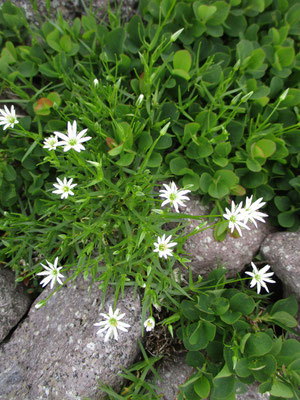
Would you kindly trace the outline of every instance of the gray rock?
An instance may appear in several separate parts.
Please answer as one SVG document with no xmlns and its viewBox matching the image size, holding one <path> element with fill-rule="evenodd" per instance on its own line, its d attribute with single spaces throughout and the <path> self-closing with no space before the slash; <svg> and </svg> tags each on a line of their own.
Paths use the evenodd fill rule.
<svg viewBox="0 0 300 400">
<path fill-rule="evenodd" d="M 270 234 L 263 242 L 261 247 L 261 251 L 266 261 L 270 264 L 272 269 L 282 282 L 285 290 L 289 294 L 294 294 L 299 302 L 300 300 L 300 231 L 296 232 L 278 232 Z"/>
<path fill-rule="evenodd" d="M 121 12 L 121 18 L 126 21 L 128 20 L 137 12 L 138 0 L 124 0 L 122 5 Z M 92 9 L 95 14 L 100 17 L 103 17 L 107 8 L 107 0 L 93 0 L 92 5 Z M 114 13 L 114 5 L 115 1 L 111 0 L 110 4 Z M 120 5 L 121 1 L 117 0 L 117 4 Z"/>
<path fill-rule="evenodd" d="M 185 363 L 185 355 L 177 355 L 171 360 L 163 361 L 160 368 L 158 372 L 161 379 L 155 383 L 160 389 L 156 392 L 162 395 L 162 400 L 176 400 L 179 392 L 179 385 L 183 384 L 193 372 L 193 367 L 189 366 Z"/>
<path fill-rule="evenodd" d="M 32 5 L 32 0 L 11 0 L 13 4 L 24 9 L 28 21 L 38 24 L 40 23 L 40 18 L 43 22 L 48 17 L 51 19 L 55 19 L 59 11 L 65 20 L 72 21 L 77 17 L 81 17 L 85 12 L 84 8 L 80 0 L 50 0 L 50 14 L 48 15 L 48 11 L 46 5 L 46 0 L 40 0 L 36 1 L 37 10 L 35 11 Z M 122 19 L 127 20 L 136 13 L 136 11 L 138 0 L 123 0 L 121 15 Z M 105 16 L 107 8 L 107 0 L 92 0 L 92 11 L 97 17 L 102 18 Z M 0 8 L 3 3 L 8 0 L 0 0 Z M 112 11 L 115 2 L 112 0 L 110 3 L 112 7 Z M 87 8 L 89 5 L 89 1 L 86 1 Z M 116 3 L 120 5 L 120 0 Z"/>
<path fill-rule="evenodd" d="M 57 400 L 81 399 L 83 395 L 93 400 L 103 399 L 105 395 L 98 387 L 98 380 L 113 387 L 117 390 L 121 387 L 122 379 L 116 375 L 121 371 L 121 367 L 128 367 L 134 362 L 139 352 L 139 347 L 137 341 L 141 334 L 141 307 L 139 297 L 133 298 L 133 290 L 127 288 L 124 293 L 124 298 L 118 300 L 117 307 L 127 315 L 121 320 L 131 325 L 127 334 L 120 331 L 119 341 L 111 339 L 104 344 L 104 334 L 97 335 L 98 328 L 92 325 L 104 319 L 98 313 L 108 311 L 108 306 L 114 304 L 114 297 L 111 291 L 107 293 L 104 310 L 100 310 L 100 306 L 102 293 L 95 283 L 89 291 L 89 282 L 84 281 L 82 277 L 78 277 L 73 286 L 70 282 L 48 300 L 46 306 L 40 309 L 32 307 L 28 316 L 12 335 L 11 340 L 0 348 L 0 399 L 11 400 L 42 400 L 46 399 Z M 44 299 L 52 292 L 47 287 L 36 301 Z"/>
<path fill-rule="evenodd" d="M 0 342 L 5 338 L 12 328 L 14 328 L 20 320 L 25 314 L 28 310 L 30 306 L 31 302 L 30 296 L 26 292 L 25 288 L 21 283 L 16 286 L 15 281 L 15 275 L 12 271 L 7 268 L 3 269 L 3 267 L 0 271 Z"/>
<path fill-rule="evenodd" d="M 275 229 L 269 225 L 268 221 L 265 223 L 258 223 L 258 229 L 253 224 L 250 230 L 242 229 L 242 237 L 236 238 L 232 236 L 228 233 L 224 241 L 219 242 L 214 239 L 213 232 L 213 228 L 207 229 L 188 238 L 183 248 L 188 253 L 191 260 L 190 264 L 192 271 L 195 276 L 199 274 L 204 277 L 208 275 L 210 271 L 219 266 L 223 265 L 228 270 L 227 275 L 230 277 L 234 276 L 243 269 L 246 264 L 250 263 L 258 251 L 262 242 L 268 234 Z M 195 216 L 208 215 L 211 209 L 210 207 L 202 205 L 199 199 L 193 198 L 187 203 L 185 212 Z M 201 221 L 192 220 L 186 229 L 186 233 L 190 233 L 198 226 Z M 207 222 L 207 219 L 202 220 Z"/>
<path fill-rule="evenodd" d="M 241 394 L 236 395 L 236 400 L 268 400 L 270 396 L 267 392 L 263 394 L 260 394 L 258 391 L 258 386 L 257 384 L 253 384 L 249 386 L 248 385 L 248 389 L 247 393 Z"/>
<path fill-rule="evenodd" d="M 54 19 L 59 11 L 62 14 L 63 18 L 70 21 L 74 20 L 76 16 L 83 12 L 80 0 L 51 0 L 50 5 L 50 18 Z M 48 18 L 48 13 L 46 5 L 46 0 L 40 0 L 36 1 L 37 10 L 35 11 L 30 0 L 11 0 L 11 2 L 20 8 L 22 7 L 24 9 L 27 20 L 34 23 L 39 24 L 41 18 L 44 22 L 47 16 Z M 0 8 L 4 2 L 7 0 L 0 0 Z"/>
</svg>

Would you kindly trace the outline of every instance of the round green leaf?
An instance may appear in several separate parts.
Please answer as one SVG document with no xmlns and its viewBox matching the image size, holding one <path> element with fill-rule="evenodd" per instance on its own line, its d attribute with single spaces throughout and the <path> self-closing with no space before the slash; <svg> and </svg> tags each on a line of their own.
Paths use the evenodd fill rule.
<svg viewBox="0 0 300 400">
<path fill-rule="evenodd" d="M 241 179 L 241 184 L 246 188 L 254 189 L 263 184 L 264 184 L 267 176 L 262 172 L 247 172 Z"/>
<path fill-rule="evenodd" d="M 200 189 L 205 193 L 209 192 L 208 191 L 208 189 L 213 179 L 211 175 L 205 172 L 201 175 L 200 180 Z"/>
<path fill-rule="evenodd" d="M 162 162 L 162 158 L 161 154 L 157 152 L 153 152 L 150 157 L 147 163 L 147 166 L 153 168 L 158 167 L 160 166 Z"/>
<path fill-rule="evenodd" d="M 209 186 L 208 190 L 208 194 L 212 197 L 218 199 L 220 199 L 229 194 L 230 190 L 230 189 L 226 184 L 221 181 L 213 181 Z"/>
<path fill-rule="evenodd" d="M 19 69 L 20 74 L 24 77 L 31 77 L 35 76 L 38 72 L 38 66 L 34 63 L 31 61 L 24 61 L 24 62 L 20 64 L 18 69 Z"/>
<path fill-rule="evenodd" d="M 199 189 L 200 185 L 200 179 L 198 175 L 196 174 L 187 174 L 183 176 L 183 181 L 182 179 L 183 185 L 183 186 L 192 185 L 194 186 L 190 188 L 191 191 L 195 191 Z"/>
<path fill-rule="evenodd" d="M 181 311 L 183 312 L 184 317 L 188 319 L 189 320 L 195 320 L 199 318 L 200 312 L 195 306 L 195 303 L 191 301 L 187 300 L 183 300 L 180 304 Z"/>
<path fill-rule="evenodd" d="M 231 325 L 237 321 L 238 321 L 242 314 L 241 312 L 233 311 L 229 309 L 229 310 L 225 311 L 227 312 L 223 314 L 219 317 L 223 320 L 221 321 L 223 321 L 229 325 Z"/>
<path fill-rule="evenodd" d="M 193 367 L 197 367 L 201 368 L 203 365 L 205 361 L 204 355 L 199 351 L 189 351 L 186 356 L 186 363 L 191 366 Z"/>
<path fill-rule="evenodd" d="M 256 160 L 251 158 L 247 158 L 246 163 L 247 167 L 250 171 L 257 172 L 261 171 L 262 168 L 260 163 Z"/>
<path fill-rule="evenodd" d="M 284 383 L 279 381 L 275 381 L 272 386 L 270 393 L 273 396 L 277 397 L 281 397 L 285 399 L 288 398 L 293 398 L 294 396 L 292 391 L 288 385 Z"/>
<path fill-rule="evenodd" d="M 254 309 L 255 308 L 255 304 L 254 300 L 250 297 L 243 293 L 236 293 L 230 300 L 230 307 L 233 311 L 237 311 L 241 312 L 246 315 L 250 314 Z"/>
<path fill-rule="evenodd" d="M 174 54 L 173 61 L 173 66 L 174 70 L 182 70 L 186 72 L 186 73 L 190 70 L 192 63 L 192 58 L 190 54 L 187 50 L 179 50 Z"/>
<path fill-rule="evenodd" d="M 295 316 L 298 310 L 298 303 L 296 299 L 295 295 L 292 295 L 287 298 L 279 300 L 273 305 L 270 314 L 272 315 L 277 312 L 280 311 L 285 311 L 289 313 L 290 315 Z"/>
<path fill-rule="evenodd" d="M 274 201 L 275 204 L 279 211 L 286 211 L 290 209 L 290 205 L 291 206 L 289 197 L 285 196 L 275 196 Z"/>
<path fill-rule="evenodd" d="M 182 78 L 188 81 L 191 78 L 188 72 L 182 69 L 173 69 L 172 72 L 172 74 Z"/>
<path fill-rule="evenodd" d="M 210 389 L 210 384 L 208 380 L 205 376 L 201 376 L 194 384 L 194 390 L 201 399 L 205 399 L 209 395 Z"/>
<path fill-rule="evenodd" d="M 295 57 L 295 51 L 293 47 L 281 47 L 276 50 L 275 55 L 277 57 L 281 67 L 286 67 L 290 66 L 293 62 Z"/>
<path fill-rule="evenodd" d="M 16 180 L 17 174 L 13 166 L 8 164 L 6 166 L 5 164 L 3 168 L 4 176 L 4 177 L 7 181 L 12 182 Z"/>
<path fill-rule="evenodd" d="M 225 399 L 234 392 L 234 388 L 235 380 L 234 376 L 230 376 L 226 377 L 216 378 L 213 381 L 213 387 L 212 394 L 213 398 L 220 399 Z"/>
<path fill-rule="evenodd" d="M 188 168 L 188 164 L 186 160 L 182 157 L 176 157 L 170 161 L 170 169 L 173 174 L 178 175 L 184 175 L 185 173 L 189 172 Z"/>
<path fill-rule="evenodd" d="M 239 377 L 247 377 L 252 374 L 248 367 L 248 359 L 246 358 L 242 358 L 240 359 L 239 359 L 236 365 L 235 371 Z"/>
<path fill-rule="evenodd" d="M 290 228 L 294 225 L 295 221 L 295 217 L 293 212 L 289 211 L 285 212 L 283 212 L 278 214 L 277 218 L 280 225 L 285 228 Z"/>
<path fill-rule="evenodd" d="M 297 322 L 295 318 L 291 315 L 288 313 L 284 311 L 279 311 L 272 314 L 271 319 L 276 323 L 278 322 L 279 324 L 284 326 L 287 327 L 292 328 L 297 326 Z"/>
<path fill-rule="evenodd" d="M 127 167 L 125 166 L 129 166 L 133 161 L 135 157 L 135 154 L 129 153 L 125 153 L 127 154 L 122 154 L 120 158 L 116 163 L 117 165 Z"/>
<path fill-rule="evenodd" d="M 261 356 L 268 353 L 271 349 L 273 344 L 272 340 L 269 335 L 263 332 L 260 332 L 255 334 L 251 334 L 247 341 L 245 345 L 245 352 L 250 356 Z"/>
<path fill-rule="evenodd" d="M 201 137 L 196 141 L 199 143 L 191 142 L 188 146 L 186 152 L 187 157 L 193 159 L 203 158 L 207 157 L 213 153 L 213 148 L 209 142 L 206 138 Z"/>
<path fill-rule="evenodd" d="M 274 154 L 276 150 L 276 144 L 274 141 L 267 139 L 260 139 L 256 144 L 256 146 L 260 148 L 262 151 L 265 158 L 267 158 Z"/>
<path fill-rule="evenodd" d="M 221 315 L 225 313 L 229 308 L 229 300 L 223 297 L 216 297 L 214 301 L 212 302 L 211 307 L 214 311 L 216 315 Z"/>
</svg>

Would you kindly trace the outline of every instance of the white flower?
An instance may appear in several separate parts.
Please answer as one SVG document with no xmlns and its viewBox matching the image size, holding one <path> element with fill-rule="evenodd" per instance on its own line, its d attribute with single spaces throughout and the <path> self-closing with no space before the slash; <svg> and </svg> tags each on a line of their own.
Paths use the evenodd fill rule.
<svg viewBox="0 0 300 400">
<path fill-rule="evenodd" d="M 270 265 L 265 266 L 260 270 L 259 271 L 253 262 L 251 262 L 252 268 L 253 268 L 253 272 L 244 272 L 248 275 L 252 276 L 252 281 L 251 279 L 250 286 L 251 288 L 256 285 L 257 285 L 257 293 L 259 294 L 262 286 L 263 287 L 264 287 L 267 292 L 269 292 L 268 288 L 265 282 L 273 283 L 277 283 L 273 280 L 268 278 L 273 275 L 274 275 L 274 272 L 265 273 L 270 269 Z"/>
<path fill-rule="evenodd" d="M 150 331 L 154 329 L 155 325 L 155 319 L 153 317 L 149 317 L 144 323 L 144 327 L 146 328 L 146 331 Z"/>
<path fill-rule="evenodd" d="M 78 152 L 82 151 L 80 150 L 85 150 L 85 147 L 80 143 L 82 143 L 91 139 L 91 137 L 83 137 L 83 135 L 87 132 L 87 128 L 83 130 L 77 134 L 77 123 L 75 119 L 72 126 L 70 122 L 67 123 L 67 135 L 64 134 L 56 131 L 53 133 L 63 140 L 57 143 L 57 146 L 61 145 L 64 146 L 64 150 L 65 152 L 71 149 L 73 149 Z"/>
<path fill-rule="evenodd" d="M 238 232 L 241 237 L 242 235 L 240 227 L 250 230 L 250 228 L 245 224 L 245 220 L 247 216 L 242 207 L 242 201 L 239 205 L 235 205 L 234 201 L 232 201 L 231 206 L 231 211 L 227 208 L 225 208 L 226 213 L 223 214 L 223 217 L 228 220 L 229 220 L 229 229 L 231 230 L 231 234 L 236 228 Z"/>
<path fill-rule="evenodd" d="M 255 220 L 256 219 L 262 222 L 266 222 L 265 221 L 262 217 L 268 217 L 268 215 L 264 213 L 256 211 L 265 205 L 267 203 L 263 202 L 262 203 L 263 198 L 260 198 L 253 203 L 252 202 L 252 196 L 253 198 L 252 194 L 250 198 L 247 197 L 245 206 L 242 210 L 245 214 L 245 218 L 244 222 L 247 224 L 248 220 L 253 223 L 254 223 L 255 227 L 257 227 L 257 224 Z"/>
<path fill-rule="evenodd" d="M 53 135 L 44 140 L 44 144 L 43 148 L 45 148 L 49 150 L 55 150 L 57 146 L 58 140 L 57 141 L 57 136 Z"/>
<path fill-rule="evenodd" d="M 55 183 L 52 185 L 58 189 L 56 190 L 55 190 L 51 193 L 60 194 L 61 194 L 61 199 L 66 198 L 70 195 L 74 195 L 74 193 L 71 189 L 77 185 L 78 184 L 72 184 L 73 177 L 68 182 L 66 177 L 65 176 L 63 181 L 62 181 L 58 178 L 56 178 L 58 182 L 59 183 Z"/>
<path fill-rule="evenodd" d="M 127 332 L 130 325 L 126 323 L 120 321 L 125 315 L 125 313 L 121 314 L 119 314 L 119 310 L 117 308 L 114 313 L 111 306 L 109 308 L 109 313 L 107 314 L 102 313 L 99 315 L 102 315 L 105 319 L 105 320 L 98 323 L 95 323 L 94 326 L 101 326 L 102 328 L 97 331 L 97 334 L 101 333 L 107 330 L 107 332 L 105 336 L 104 343 L 105 341 L 106 343 L 113 334 L 115 340 L 118 340 L 118 328 L 122 331 Z"/>
<path fill-rule="evenodd" d="M 63 283 L 60 279 L 60 278 L 64 278 L 64 275 L 63 275 L 59 272 L 62 267 L 57 267 L 58 259 L 58 257 L 56 257 L 53 265 L 52 263 L 51 263 L 46 260 L 48 267 L 42 264 L 41 264 L 44 268 L 46 271 L 41 272 L 36 275 L 45 275 L 46 277 L 42 280 L 40 284 L 44 287 L 51 281 L 51 290 L 56 282 L 56 280 L 59 284 L 63 284 Z"/>
<path fill-rule="evenodd" d="M 159 252 L 159 257 L 164 257 L 166 260 L 168 256 L 172 256 L 172 251 L 171 247 L 176 246 L 177 243 L 175 242 L 170 242 L 172 235 L 168 236 L 168 238 L 165 238 L 165 234 L 161 237 L 159 237 L 157 238 L 158 242 L 153 244 L 156 248 L 152 251 L 157 252 Z"/>
<path fill-rule="evenodd" d="M 96 88 L 99 86 L 99 82 L 97 78 L 96 77 L 93 81 L 94 88 L 95 86 Z"/>
<path fill-rule="evenodd" d="M 144 95 L 142 94 L 140 94 L 136 102 L 136 106 L 138 107 L 142 104 L 144 97 Z"/>
<path fill-rule="evenodd" d="M 10 112 L 8 108 L 5 104 L 4 106 L 4 110 L 0 108 L 0 112 L 2 116 L 0 116 L 0 125 L 4 125 L 3 130 L 5 130 L 9 127 L 14 128 L 14 125 L 20 122 L 17 120 L 15 110 L 13 105 L 12 104 Z"/>
<path fill-rule="evenodd" d="M 160 195 L 159 196 L 167 199 L 161 204 L 162 207 L 167 204 L 170 203 L 175 209 L 177 213 L 179 212 L 178 205 L 183 206 L 181 207 L 186 207 L 186 206 L 183 202 L 183 200 L 189 200 L 189 198 L 185 195 L 191 191 L 187 190 L 177 189 L 176 183 L 172 182 L 171 181 L 171 185 L 163 184 L 165 188 L 165 190 L 163 189 L 159 191 Z"/>
</svg>

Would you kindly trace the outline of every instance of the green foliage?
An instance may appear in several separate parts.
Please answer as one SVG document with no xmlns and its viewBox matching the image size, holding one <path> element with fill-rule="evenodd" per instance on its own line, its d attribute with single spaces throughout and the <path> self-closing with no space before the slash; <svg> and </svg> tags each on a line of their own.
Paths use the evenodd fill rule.
<svg viewBox="0 0 300 400">
<path fill-rule="evenodd" d="M 127 284 L 143 290 L 142 320 L 153 305 L 166 304 L 173 313 L 168 323 L 180 323 L 177 332 L 187 349 L 187 363 L 196 368 L 196 372 L 181 388 L 180 400 L 206 398 L 232 400 L 238 385 L 259 381 L 261 393 L 269 391 L 272 398 L 297 398 L 300 379 L 299 342 L 274 336 L 274 325 L 291 333 L 296 324 L 297 302 L 292 298 L 282 300 L 262 310 L 262 301 L 234 288 L 225 288 L 224 271 L 215 270 L 207 280 L 182 288 L 175 279 L 173 269 L 174 259 L 163 264 L 153 253 L 153 242 L 156 235 L 162 234 L 165 221 L 156 211 L 158 201 L 154 186 L 167 179 L 173 179 L 182 187 L 187 185 L 206 202 L 214 202 L 221 211 L 232 196 L 254 195 L 267 201 L 267 211 L 273 224 L 291 230 L 298 230 L 300 198 L 299 62 L 300 6 L 296 0 L 240 0 L 203 2 L 190 0 L 140 0 L 139 5 L 141 16 L 136 15 L 128 23 L 121 25 L 118 17 L 109 13 L 110 25 L 98 22 L 94 15 L 85 15 L 69 24 L 59 16 L 56 21 L 46 21 L 38 27 L 28 25 L 23 10 L 6 1 L 0 11 L 0 45 L 1 103 L 16 106 L 19 122 L 13 129 L 1 130 L 0 171 L 0 228 L 3 232 L 0 253 L 0 261 L 15 270 L 19 281 L 35 276 L 40 269 L 40 260 L 59 258 L 65 270 L 70 270 L 74 279 L 81 273 L 98 284 L 104 295 L 109 285 L 115 286 L 116 300 Z M 67 121 L 74 121 L 93 138 L 82 153 L 47 150 L 43 147 L 44 140 L 56 131 L 65 133 Z M 145 383 L 144 378 L 158 359 L 150 360 L 146 358 L 123 376 L 134 383 L 125 394 L 129 398 L 155 399 L 154 385 Z M 62 201 L 52 193 L 56 177 L 72 177 L 77 186 L 75 196 Z M 220 240 L 226 236 L 227 223 L 219 223 L 215 231 L 215 239 Z M 188 260 L 176 254 L 177 261 L 186 266 Z M 110 389 L 103 387 L 112 398 L 121 398 Z M 179 225 L 169 231 L 175 236 L 183 226 Z M 182 249 L 183 239 L 178 235 L 178 248 Z"/>
<path fill-rule="evenodd" d="M 109 153 L 121 167 L 131 166 L 146 137 L 148 142 L 156 140 L 162 122 L 172 121 L 168 135 L 158 141 L 148 160 L 148 167 L 155 169 L 161 167 L 163 173 L 176 176 L 182 186 L 190 184 L 194 192 L 203 195 L 203 202 L 216 201 L 225 206 L 229 196 L 252 194 L 268 201 L 267 211 L 273 224 L 295 231 L 300 225 L 298 213 L 300 196 L 297 172 L 299 167 L 299 125 L 297 121 L 300 92 L 298 88 L 298 44 L 294 39 L 299 30 L 299 5 L 292 1 L 280 5 L 275 2 L 215 1 L 208 5 L 197 1 L 170 1 L 152 0 L 140 2 L 139 7 L 146 24 L 136 15 L 123 27 L 115 24 L 111 27 L 97 24 L 95 17 L 90 15 L 75 19 L 71 26 L 60 18 L 55 23 L 45 22 L 40 28 L 28 26 L 23 11 L 7 2 L 0 13 L 0 25 L 4 33 L 0 61 L 0 68 L 3 78 L 1 89 L 5 91 L 7 87 L 21 99 L 20 106 L 30 117 L 26 130 L 44 131 L 44 125 L 50 130 L 49 120 L 55 120 L 59 107 L 66 108 L 73 100 L 77 85 L 87 87 L 93 76 L 103 77 L 102 88 L 108 83 L 122 86 L 121 91 L 112 90 L 105 93 L 116 116 L 111 137 L 117 145 Z M 19 182 L 3 180 L 1 189 L 10 193 L 1 201 L 2 207 L 16 206 L 22 174 L 18 173 Z M 136 112 L 131 99 L 141 93 L 145 95 L 133 132 L 119 133 L 123 123 L 128 123 L 132 132 L 130 116 Z M 19 170 L 15 157 L 8 151 L 7 162 Z M 51 90 L 57 94 L 59 101 L 51 105 Z M 108 117 L 111 109 L 103 102 L 100 109 L 107 108 L 103 116 Z M 285 198 L 286 210 L 279 207 L 278 198 Z M 170 34 L 185 28 L 173 42 Z M 277 100 L 285 88 L 290 88 L 285 98 Z M 19 145 L 20 149 L 27 147 L 26 137 Z M 25 44 L 24 40 L 32 35 L 32 45 Z M 124 134 L 131 136 L 127 143 L 122 143 Z M 37 168 L 36 175 L 42 173 Z"/>
<path fill-rule="evenodd" d="M 294 318 L 298 306 L 295 297 L 280 300 L 271 306 L 263 307 L 261 299 L 253 300 L 248 293 L 239 291 L 238 289 L 225 287 L 224 270 L 214 270 L 207 279 L 193 285 L 194 294 L 190 300 L 184 300 L 180 303 L 181 319 L 177 333 L 188 352 L 186 358 L 186 363 L 197 369 L 180 388 L 180 399 L 192 400 L 210 397 L 215 400 L 222 399 L 235 399 L 236 390 L 244 385 L 256 381 L 260 383 L 260 393 L 270 392 L 272 396 L 297 399 L 299 395 L 299 361 L 300 343 L 294 339 L 284 339 L 284 336 L 277 337 L 274 333 L 274 325 L 279 325 L 283 330 L 290 331 L 298 324 Z"/>
<path fill-rule="evenodd" d="M 173 151 L 165 159 L 166 169 L 178 177 L 180 183 L 192 182 L 194 192 L 202 195 L 204 200 L 222 202 L 230 196 L 254 193 L 255 197 L 264 197 L 268 202 L 268 210 L 272 224 L 297 231 L 300 223 L 297 213 L 300 202 L 298 180 L 299 157 L 292 156 L 294 151 L 300 151 L 297 145 L 294 150 L 291 141 L 296 142 L 299 135 L 298 59 L 299 45 L 295 38 L 300 31 L 299 6 L 296 1 L 277 2 L 251 1 L 213 1 L 207 4 L 197 1 L 182 1 L 174 3 L 161 0 L 139 2 L 140 11 L 149 25 L 155 27 L 159 22 L 160 10 L 171 10 L 167 18 L 164 34 L 184 28 L 174 47 L 173 74 L 178 85 L 176 91 L 173 87 L 164 92 L 164 96 L 172 96 L 180 112 L 172 128 L 178 144 L 173 142 Z M 276 196 L 288 198 L 289 208 L 283 211 L 277 206 Z M 184 61 L 187 54 L 191 55 L 192 64 L 187 63 L 188 70 L 174 66 Z M 224 179 L 224 171 L 229 171 L 233 177 L 232 181 Z M 285 99 L 278 97 L 286 88 L 290 89 Z"/>
</svg>

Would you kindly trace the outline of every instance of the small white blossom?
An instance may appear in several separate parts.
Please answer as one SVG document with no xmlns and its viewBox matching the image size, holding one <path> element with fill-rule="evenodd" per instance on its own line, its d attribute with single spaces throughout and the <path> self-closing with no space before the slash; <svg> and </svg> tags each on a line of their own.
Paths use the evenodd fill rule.
<svg viewBox="0 0 300 400">
<path fill-rule="evenodd" d="M 57 146 L 58 141 L 57 136 L 53 135 L 44 140 L 44 144 L 43 148 L 45 148 L 49 150 L 55 150 Z"/>
<path fill-rule="evenodd" d="M 4 110 L 2 109 L 0 109 L 1 116 L 0 117 L 0 125 L 4 125 L 3 130 L 5 130 L 9 127 L 13 129 L 15 124 L 19 123 L 18 119 L 17 121 L 15 110 L 13 105 L 12 104 L 10 112 L 8 108 L 5 104 L 4 106 Z"/>
<path fill-rule="evenodd" d="M 63 140 L 59 142 L 58 141 L 57 146 L 61 146 L 60 145 L 64 146 L 64 150 L 65 152 L 71 149 L 73 149 L 78 152 L 82 151 L 80 150 L 85 150 L 85 148 L 82 144 L 82 143 L 91 139 L 91 137 L 83 137 L 83 135 L 87 132 L 87 128 L 83 130 L 77 134 L 77 124 L 76 120 L 74 120 L 72 125 L 69 121 L 67 124 L 67 135 L 64 134 L 56 131 L 53 133 Z"/>
<path fill-rule="evenodd" d="M 74 193 L 71 189 L 75 187 L 78 184 L 72 184 L 73 179 L 71 178 L 68 182 L 66 177 L 65 176 L 63 181 L 62 181 L 58 178 L 56 178 L 58 182 L 59 183 L 55 183 L 52 185 L 58 189 L 56 190 L 55 190 L 51 193 L 60 194 L 61 194 L 61 199 L 66 198 L 70 195 L 74 195 Z"/>
<path fill-rule="evenodd" d="M 155 319 L 153 317 L 149 317 L 144 323 L 144 327 L 146 328 L 146 331 L 152 331 L 154 329 L 155 325 Z"/>
<path fill-rule="evenodd" d="M 171 235 L 166 238 L 164 233 L 163 236 L 157 238 L 157 243 L 154 243 L 155 249 L 152 251 L 157 252 L 159 252 L 159 257 L 164 257 L 166 260 L 168 256 L 173 256 L 171 247 L 175 246 L 178 244 L 175 242 L 170 242 L 172 235 Z"/>
<path fill-rule="evenodd" d="M 244 222 L 246 223 L 249 221 L 253 223 L 254 223 L 255 227 L 257 227 L 257 224 L 255 220 L 258 220 L 262 222 L 266 221 L 262 218 L 264 217 L 268 217 L 268 215 L 264 213 L 256 211 L 265 205 L 267 203 L 263 202 L 262 203 L 263 198 L 259 198 L 259 199 L 252 203 L 252 196 L 253 198 L 252 194 L 250 198 L 247 197 L 245 206 L 242 210 L 245 214 L 245 218 Z"/>
<path fill-rule="evenodd" d="M 260 270 L 258 270 L 256 266 L 252 261 L 251 265 L 253 269 L 253 272 L 244 272 L 248 275 L 252 277 L 252 279 L 250 283 L 251 288 L 257 285 L 257 293 L 259 294 L 261 290 L 261 287 L 264 287 L 267 292 L 269 292 L 268 288 L 265 282 L 272 283 L 276 283 L 275 281 L 269 278 L 270 277 L 275 274 L 272 272 L 267 273 L 267 272 L 270 268 L 270 264 L 265 266 Z"/>
<path fill-rule="evenodd" d="M 41 264 L 45 270 L 45 271 L 39 273 L 36 275 L 42 275 L 46 276 L 41 282 L 42 287 L 45 287 L 50 281 L 51 283 L 51 290 L 56 282 L 56 280 L 59 284 L 63 284 L 63 283 L 60 279 L 60 278 L 64 278 L 64 274 L 63 276 L 59 271 L 63 268 L 61 267 L 57 267 L 58 261 L 58 257 L 56 257 L 53 265 L 52 263 L 51 263 L 46 260 L 48 266 Z M 38 302 L 37 305 L 39 304 Z"/>
<path fill-rule="evenodd" d="M 97 78 L 96 77 L 93 81 L 94 88 L 95 86 L 96 88 L 99 86 L 99 82 Z"/>
<path fill-rule="evenodd" d="M 107 332 L 105 336 L 104 342 L 107 342 L 109 340 L 110 336 L 114 336 L 114 340 L 118 341 L 118 328 L 122 331 L 127 332 L 130 325 L 126 323 L 120 321 L 125 315 L 125 313 L 121 314 L 119 314 L 119 309 L 116 309 L 114 313 L 113 310 L 111 306 L 109 308 L 109 313 L 107 314 L 102 313 L 99 315 L 102 315 L 105 319 L 105 320 L 98 323 L 95 323 L 94 326 L 101 326 L 102 328 L 97 331 L 97 335 L 107 330 Z"/>
<path fill-rule="evenodd" d="M 172 181 L 170 185 L 164 184 L 162 185 L 166 188 L 161 190 L 158 192 L 162 194 L 158 195 L 163 198 L 166 198 L 161 205 L 162 207 L 170 202 L 171 206 L 174 206 L 176 212 L 179 213 L 178 205 L 179 206 L 186 207 L 186 206 L 183 202 L 183 200 L 189 200 L 189 197 L 185 195 L 190 192 L 190 190 L 186 190 L 178 189 L 175 183 Z"/>
<path fill-rule="evenodd" d="M 140 94 L 136 102 L 136 106 L 138 107 L 142 104 L 144 97 L 144 95 L 142 94 Z"/>
<path fill-rule="evenodd" d="M 239 205 L 235 205 L 234 201 L 232 201 L 231 206 L 231 211 L 227 208 L 225 208 L 226 213 L 223 214 L 223 217 L 228 220 L 229 220 L 229 229 L 231 230 L 231 234 L 235 228 L 238 232 L 240 236 L 242 236 L 241 227 L 250 230 L 250 229 L 244 222 L 247 217 L 247 216 L 242 207 L 242 201 Z"/>
</svg>

